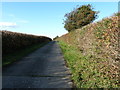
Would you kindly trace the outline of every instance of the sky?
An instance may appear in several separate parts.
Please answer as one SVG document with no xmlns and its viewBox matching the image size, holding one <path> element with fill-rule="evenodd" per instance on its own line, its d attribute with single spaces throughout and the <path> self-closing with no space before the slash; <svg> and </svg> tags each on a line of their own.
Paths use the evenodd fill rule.
<svg viewBox="0 0 120 90">
<path fill-rule="evenodd" d="M 84 5 L 90 4 L 92 5 L 94 9 L 93 10 L 101 12 L 98 14 L 98 18 L 94 22 L 99 21 L 103 18 L 111 16 L 116 12 L 118 12 L 118 3 L 116 2 L 2 2 L 2 18 L 0 18 L 0 30 L 6 30 L 10 31 L 23 33 L 37 35 L 43 36 L 47 36 L 51 38 L 53 38 L 58 35 L 59 36 L 63 35 L 64 34 L 68 32 L 64 29 L 64 24 L 62 24 L 63 22 L 64 16 L 65 14 L 71 12 L 78 4 L 79 6 Z"/>
</svg>

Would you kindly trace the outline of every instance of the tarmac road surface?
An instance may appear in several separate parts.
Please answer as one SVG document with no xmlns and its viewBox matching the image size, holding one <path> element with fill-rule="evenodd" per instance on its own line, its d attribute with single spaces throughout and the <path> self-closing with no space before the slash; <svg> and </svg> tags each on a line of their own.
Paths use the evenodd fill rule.
<svg viewBox="0 0 120 90">
<path fill-rule="evenodd" d="M 65 62 L 62 55 L 61 50 L 58 45 L 56 41 L 52 41 L 46 45 L 30 54 L 25 57 L 23 57 L 23 59 L 18 61 L 11 65 L 3 69 L 3 71 L 2 76 L 3 74 L 2 81 L 2 88 L 72 88 L 72 83 L 70 79 L 71 74 L 70 73 L 69 69 L 65 66 Z"/>
</svg>

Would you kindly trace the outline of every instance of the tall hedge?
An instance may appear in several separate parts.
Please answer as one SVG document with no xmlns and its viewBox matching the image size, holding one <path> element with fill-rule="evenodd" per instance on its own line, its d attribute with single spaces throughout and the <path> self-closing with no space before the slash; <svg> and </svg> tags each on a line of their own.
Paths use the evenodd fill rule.
<svg viewBox="0 0 120 90">
<path fill-rule="evenodd" d="M 98 11 L 94 11 L 91 5 L 89 4 L 87 5 L 83 5 L 73 10 L 72 12 L 65 14 L 64 27 L 66 30 L 70 32 L 71 31 L 82 27 L 83 26 L 84 26 L 94 21 L 97 17 Z"/>
<path fill-rule="evenodd" d="M 21 49 L 28 48 L 26 47 L 33 45 L 38 44 L 42 43 L 40 44 L 51 41 L 51 39 L 47 37 L 43 36 L 28 35 L 28 34 L 19 33 L 8 31 L 0 31 L 2 34 L 2 55 L 4 56 L 5 55 Z"/>
</svg>

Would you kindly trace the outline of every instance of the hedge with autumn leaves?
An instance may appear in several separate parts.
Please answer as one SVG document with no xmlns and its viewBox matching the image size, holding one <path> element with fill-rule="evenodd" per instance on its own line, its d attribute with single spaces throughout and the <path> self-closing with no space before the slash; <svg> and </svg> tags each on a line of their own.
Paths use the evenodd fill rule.
<svg viewBox="0 0 120 90">
<path fill-rule="evenodd" d="M 42 43 L 40 44 L 51 41 L 51 39 L 47 37 L 43 36 L 38 36 L 26 34 L 14 32 L 8 31 L 3 31 L 5 30 L 1 31 L 0 32 L 1 34 L 2 32 L 2 54 L 3 56 L 16 51 L 21 49 L 28 48 L 26 47 L 33 45 L 38 44 Z"/>
<path fill-rule="evenodd" d="M 119 71 L 120 65 L 120 57 L 119 53 L 120 53 L 119 43 L 120 36 L 119 38 L 120 33 L 119 28 L 120 28 L 119 23 L 119 17 L 120 13 L 118 13 L 113 16 L 105 18 L 100 21 L 89 24 L 81 28 L 75 30 L 58 38 L 57 39 L 57 40 L 65 43 L 68 44 L 69 47 L 72 46 L 77 48 L 78 54 L 80 54 L 82 55 L 77 57 L 76 58 L 77 54 L 75 55 L 73 51 L 73 55 L 75 56 L 68 55 L 65 57 L 75 57 L 75 58 L 72 62 L 76 61 L 74 62 L 72 67 L 73 67 L 75 71 L 73 74 L 73 79 L 74 83 L 78 86 L 76 87 L 81 87 L 81 82 L 84 88 L 84 86 L 85 86 L 89 88 L 92 87 L 99 87 L 106 88 L 115 87 L 119 87 L 120 85 L 120 78 L 119 74 L 120 70 Z M 92 85 L 88 82 L 91 82 L 92 80 L 93 86 L 86 86 L 88 85 Z M 87 76 L 88 77 L 84 77 L 87 72 L 91 72 L 92 73 L 88 73 Z M 82 63 L 80 62 L 85 62 L 86 59 L 86 61 L 88 63 Z M 85 60 L 84 61 L 83 56 L 85 59 Z M 82 78 L 82 80 L 80 79 L 78 78 Z M 88 55 L 89 57 L 89 58 L 87 57 Z M 68 48 L 67 46 L 66 48 Z M 64 49 L 63 51 L 65 51 Z M 75 72 L 75 76 L 74 75 Z M 76 76 L 77 74 L 77 78 Z M 68 60 L 69 62 L 69 59 Z M 84 68 L 81 68 L 82 67 Z M 95 72 L 97 73 L 94 73 Z M 75 80 L 74 78 L 75 77 Z M 97 82 L 98 81 L 100 82 Z"/>
</svg>

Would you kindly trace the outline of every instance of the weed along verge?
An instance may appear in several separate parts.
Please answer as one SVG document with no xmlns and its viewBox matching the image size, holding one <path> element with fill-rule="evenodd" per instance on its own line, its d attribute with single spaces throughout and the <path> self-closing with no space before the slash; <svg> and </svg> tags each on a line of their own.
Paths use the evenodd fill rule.
<svg viewBox="0 0 120 90">
<path fill-rule="evenodd" d="M 119 74 L 120 76 L 119 69 L 119 64 L 120 60 L 119 53 L 120 50 L 118 42 L 119 40 L 118 34 L 119 34 L 118 20 L 118 16 L 116 15 L 115 15 L 108 18 L 105 18 L 100 21 L 93 23 L 91 23 L 85 26 L 68 33 L 57 38 L 56 41 L 59 41 L 59 44 L 63 52 L 64 56 L 65 59 L 72 72 L 72 79 L 77 87 L 80 88 L 116 88 L 120 87 L 120 83 Z"/>
<path fill-rule="evenodd" d="M 60 41 L 59 44 L 61 48 L 64 55 L 64 57 L 72 73 L 72 79 L 77 88 L 115 88 L 120 87 L 116 84 L 119 82 L 115 79 L 113 79 L 110 77 L 110 73 L 107 74 L 105 73 L 110 71 L 110 68 L 105 66 L 104 64 L 101 64 L 101 62 L 107 60 L 103 58 L 98 58 L 97 56 L 89 55 L 91 54 L 87 55 L 83 55 L 76 47 L 69 45 L 62 41 Z"/>
</svg>

